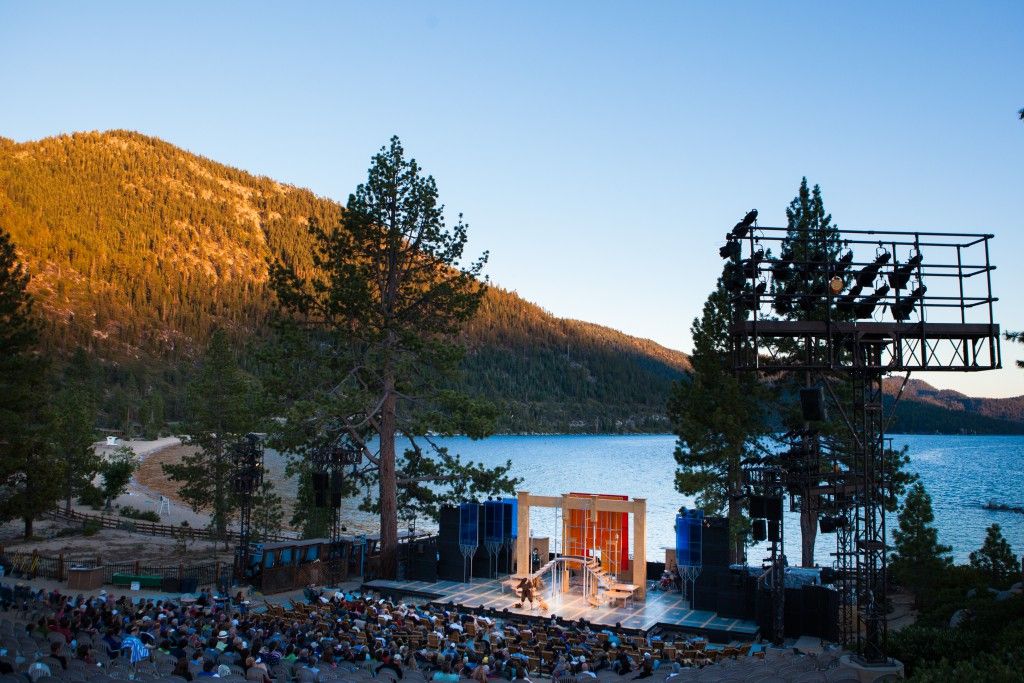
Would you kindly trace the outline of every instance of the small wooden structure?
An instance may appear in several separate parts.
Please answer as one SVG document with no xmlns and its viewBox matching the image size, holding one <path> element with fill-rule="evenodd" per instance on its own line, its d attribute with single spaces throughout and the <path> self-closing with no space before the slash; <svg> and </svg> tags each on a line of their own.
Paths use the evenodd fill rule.
<svg viewBox="0 0 1024 683">
<path fill-rule="evenodd" d="M 348 562 L 352 545 L 350 541 L 339 541 L 333 545 L 329 538 L 287 541 L 264 544 L 252 557 L 252 581 L 264 593 L 275 593 L 293 590 L 312 585 L 323 585 L 327 583 L 338 583 L 348 579 Z"/>
</svg>

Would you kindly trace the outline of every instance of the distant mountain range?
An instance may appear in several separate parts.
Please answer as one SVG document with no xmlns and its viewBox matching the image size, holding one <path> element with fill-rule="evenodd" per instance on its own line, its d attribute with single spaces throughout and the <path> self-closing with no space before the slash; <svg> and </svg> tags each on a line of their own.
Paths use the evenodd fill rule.
<svg viewBox="0 0 1024 683">
<path fill-rule="evenodd" d="M 101 366 L 105 426 L 140 425 L 150 430 L 162 422 L 180 419 L 183 412 L 183 388 L 193 360 L 215 326 L 227 330 L 240 345 L 265 330 L 271 311 L 266 265 L 269 256 L 287 253 L 300 267 L 309 263 L 310 238 L 305 227 L 310 216 L 329 226 L 339 218 L 341 206 L 309 191 L 228 167 L 151 137 L 128 131 L 65 135 L 22 144 L 0 137 L 0 225 L 11 233 L 33 277 L 31 286 L 45 318 L 45 343 L 55 357 L 66 358 L 80 347 Z M 492 286 L 477 318 L 466 329 L 465 389 L 498 403 L 502 432 L 593 432 L 668 431 L 664 406 L 672 384 L 690 369 L 687 354 L 592 323 L 558 318 L 511 292 Z M 907 431 L 1024 432 L 1024 399 L 978 399 L 935 390 L 922 382 L 913 382 L 901 403 L 895 426 Z"/>
</svg>

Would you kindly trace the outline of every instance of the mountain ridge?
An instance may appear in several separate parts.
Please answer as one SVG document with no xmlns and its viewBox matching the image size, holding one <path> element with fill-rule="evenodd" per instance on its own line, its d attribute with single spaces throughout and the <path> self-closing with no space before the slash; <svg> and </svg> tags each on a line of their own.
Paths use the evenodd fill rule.
<svg viewBox="0 0 1024 683">
<path fill-rule="evenodd" d="M 240 344 L 265 328 L 272 313 L 266 268 L 267 259 L 286 253 L 299 268 L 311 268 L 308 218 L 329 226 L 340 218 L 342 206 L 307 189 L 243 171 L 138 132 L 115 130 L 61 135 L 23 143 L 0 137 L 0 225 L 10 231 L 33 276 L 31 287 L 45 316 L 44 342 L 49 350 L 65 358 L 78 346 L 102 363 L 109 389 L 105 398 L 105 419 L 146 424 L 143 413 L 172 420 L 183 414 L 182 389 L 192 362 L 215 326 L 224 329 Z M 492 285 L 478 315 L 465 329 L 464 388 L 499 404 L 502 431 L 668 431 L 665 403 L 672 383 L 690 369 L 688 354 L 602 325 L 557 316 L 503 288 Z M 985 429 L 1015 429 L 1024 417 L 1023 399 L 975 399 L 913 381 L 913 400 L 924 407 L 928 424 L 942 424 L 937 414 L 986 418 Z"/>
</svg>

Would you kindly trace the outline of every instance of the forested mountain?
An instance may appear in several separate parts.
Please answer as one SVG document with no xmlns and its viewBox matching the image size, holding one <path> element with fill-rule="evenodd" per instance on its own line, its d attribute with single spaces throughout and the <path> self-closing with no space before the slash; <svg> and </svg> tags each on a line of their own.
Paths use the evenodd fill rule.
<svg viewBox="0 0 1024 683">
<path fill-rule="evenodd" d="M 47 345 L 56 357 L 68 358 L 73 349 L 83 347 L 104 367 L 105 422 L 112 427 L 131 422 L 153 425 L 182 415 L 182 389 L 190 362 L 216 326 L 225 329 L 239 344 L 258 337 L 274 308 L 267 286 L 267 258 L 287 253 L 299 268 L 309 267 L 310 238 L 305 227 L 310 216 L 329 226 L 339 219 L 340 205 L 309 192 L 219 164 L 151 137 L 124 130 L 63 136 L 20 144 L 0 137 L 0 224 L 12 235 L 33 276 L 31 287 L 45 316 Z M 664 409 L 670 381 L 681 377 L 689 365 L 685 354 L 596 325 L 558 318 L 510 293 L 493 287 L 467 333 L 469 351 L 464 364 L 467 389 L 499 402 L 503 431 L 606 431 L 665 430 Z"/>
<path fill-rule="evenodd" d="M 311 192 L 219 164 L 155 138 L 128 131 L 74 134 L 20 144 L 0 137 L 0 225 L 10 232 L 32 275 L 32 288 L 45 321 L 45 342 L 53 357 L 67 361 L 79 347 L 102 368 L 103 424 L 114 429 L 137 424 L 149 430 L 183 415 L 183 388 L 193 360 L 215 327 L 224 328 L 241 350 L 261 335 L 274 308 L 267 285 L 267 258 L 287 253 L 299 268 L 310 267 L 307 221 L 312 216 L 327 226 L 337 221 L 342 207 Z M 664 407 L 671 384 L 689 369 L 687 355 L 598 325 L 556 317 L 511 292 L 491 287 L 478 316 L 466 330 L 465 388 L 498 403 L 502 431 L 669 431 Z M 894 431 L 1019 432 L 1024 418 L 1024 399 L 974 399 L 914 381 L 900 405 Z"/>
</svg>

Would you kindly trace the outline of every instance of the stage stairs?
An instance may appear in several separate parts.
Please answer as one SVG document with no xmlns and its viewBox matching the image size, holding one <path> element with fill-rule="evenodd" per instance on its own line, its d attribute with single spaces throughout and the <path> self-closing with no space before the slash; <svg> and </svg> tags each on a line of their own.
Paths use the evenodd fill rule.
<svg viewBox="0 0 1024 683">
<path fill-rule="evenodd" d="M 521 580 L 525 578 L 531 581 L 541 577 L 548 572 L 553 572 L 559 564 L 573 563 L 581 566 L 590 579 L 589 583 L 596 588 L 587 597 L 588 603 L 592 606 L 600 606 L 616 600 L 625 601 L 633 597 L 634 592 L 639 588 L 635 585 L 619 583 L 613 575 L 606 572 L 595 558 L 571 555 L 563 555 L 554 558 L 542 566 L 536 571 L 529 574 L 514 574 L 504 584 L 516 591 Z"/>
</svg>

